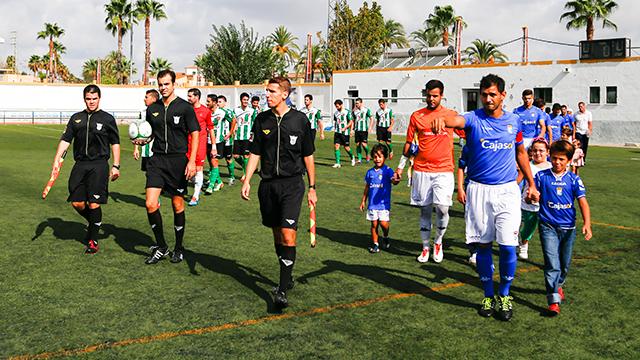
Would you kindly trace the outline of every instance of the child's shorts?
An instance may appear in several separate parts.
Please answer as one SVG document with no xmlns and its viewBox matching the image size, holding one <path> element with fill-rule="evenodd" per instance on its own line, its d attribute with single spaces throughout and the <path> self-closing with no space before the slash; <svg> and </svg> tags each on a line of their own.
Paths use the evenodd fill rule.
<svg viewBox="0 0 640 360">
<path fill-rule="evenodd" d="M 369 209 L 368 211 L 367 209 L 366 219 L 369 221 L 376 221 L 374 220 L 384 221 L 388 222 L 390 218 L 390 211 L 388 210 L 375 210 Z"/>
</svg>

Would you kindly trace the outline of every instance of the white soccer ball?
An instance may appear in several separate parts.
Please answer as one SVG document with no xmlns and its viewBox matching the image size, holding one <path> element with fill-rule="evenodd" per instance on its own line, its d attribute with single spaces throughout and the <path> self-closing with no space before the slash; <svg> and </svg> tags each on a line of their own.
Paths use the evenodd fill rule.
<svg viewBox="0 0 640 360">
<path fill-rule="evenodd" d="M 140 142 L 147 143 L 151 140 L 152 134 L 152 129 L 151 124 L 145 121 L 140 123 L 133 123 L 129 124 L 128 132 L 130 139 L 134 142 Z"/>
</svg>

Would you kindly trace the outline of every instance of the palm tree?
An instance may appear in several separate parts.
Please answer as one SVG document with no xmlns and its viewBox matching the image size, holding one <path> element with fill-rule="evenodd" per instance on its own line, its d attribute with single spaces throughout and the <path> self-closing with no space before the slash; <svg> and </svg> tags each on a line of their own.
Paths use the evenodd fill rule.
<svg viewBox="0 0 640 360">
<path fill-rule="evenodd" d="M 150 31 L 150 22 L 152 18 L 157 21 L 159 20 L 168 18 L 163 8 L 166 5 L 154 0 L 138 0 L 136 3 L 136 8 L 135 10 L 137 18 L 145 21 L 145 54 L 143 78 L 143 84 L 148 85 L 148 75 L 151 58 Z"/>
<path fill-rule="evenodd" d="M 53 70 L 54 46 L 54 40 L 59 38 L 65 33 L 64 29 L 60 27 L 57 23 L 44 23 L 45 29 L 37 33 L 37 39 L 49 39 L 49 47 L 48 66 L 47 71 L 51 81 L 53 81 L 55 77 L 55 74 Z"/>
<path fill-rule="evenodd" d="M 36 55 L 31 55 L 28 62 L 28 66 L 29 70 L 33 72 L 35 78 L 37 75 L 37 73 L 40 69 L 42 65 L 42 60 L 40 56 Z"/>
<path fill-rule="evenodd" d="M 133 9 L 131 3 L 127 0 L 112 0 L 104 6 L 107 15 L 105 19 L 106 29 L 112 33 L 112 35 L 117 36 L 117 52 L 118 58 L 122 57 L 122 41 L 123 37 L 133 24 L 129 21 L 133 15 Z"/>
<path fill-rule="evenodd" d="M 607 18 L 619 6 L 614 0 L 576 0 L 565 3 L 565 9 L 570 10 L 562 14 L 559 21 L 567 20 L 566 29 L 579 29 L 586 26 L 586 36 L 587 40 L 593 40 L 594 34 L 594 20 L 598 20 L 602 19 L 602 27 L 617 30 L 617 25 Z"/>
<path fill-rule="evenodd" d="M 472 42 L 472 46 L 467 47 L 463 52 L 466 56 L 465 61 L 472 64 L 501 63 L 506 62 L 509 58 L 497 48 L 496 45 L 488 41 L 477 39 Z"/>
<path fill-rule="evenodd" d="M 437 46 L 440 42 L 441 38 L 439 34 L 426 27 L 421 29 L 416 30 L 411 33 L 411 39 L 415 42 L 417 47 L 419 51 L 427 49 L 431 47 Z"/>
<path fill-rule="evenodd" d="M 66 47 L 61 43 L 57 41 L 54 41 L 53 46 L 54 51 L 53 52 L 53 68 L 54 74 L 58 75 L 58 64 L 61 63 L 60 58 L 60 54 L 65 54 L 66 52 Z"/>
<path fill-rule="evenodd" d="M 385 20 L 384 28 L 384 32 L 382 40 L 384 51 L 394 45 L 398 48 L 408 46 L 409 44 L 406 38 L 405 32 L 402 24 L 391 19 Z"/>
<path fill-rule="evenodd" d="M 455 24 L 458 17 L 451 5 L 441 6 L 436 5 L 432 14 L 430 14 L 424 23 L 427 28 L 441 35 L 442 41 L 442 46 L 448 46 L 450 43 L 449 34 L 450 36 L 450 30 Z M 463 27 L 467 24 L 463 22 Z"/>
<path fill-rule="evenodd" d="M 298 38 L 288 31 L 286 27 L 281 25 L 277 27 L 273 33 L 268 36 L 273 45 L 273 51 L 284 64 L 288 67 L 293 64 L 298 57 L 299 47 L 295 42 Z"/>
<path fill-rule="evenodd" d="M 310 82 L 313 82 L 315 73 L 318 72 L 322 75 L 322 80 L 326 81 L 330 78 L 331 72 L 327 59 L 328 53 L 324 45 L 316 44 L 311 46 L 311 75 Z M 301 50 L 298 56 L 299 60 L 296 66 L 296 70 L 297 74 L 304 74 L 306 69 L 307 51 L 306 45 L 305 48 Z"/>
<path fill-rule="evenodd" d="M 84 79 L 85 82 L 91 82 L 97 79 L 98 59 L 89 59 L 84 62 L 82 69 L 82 75 Z"/>
<path fill-rule="evenodd" d="M 161 58 L 155 58 L 150 64 L 150 70 L 149 72 L 151 76 L 155 77 L 160 71 L 169 69 L 168 70 L 172 69 L 172 65 L 167 59 Z"/>
</svg>

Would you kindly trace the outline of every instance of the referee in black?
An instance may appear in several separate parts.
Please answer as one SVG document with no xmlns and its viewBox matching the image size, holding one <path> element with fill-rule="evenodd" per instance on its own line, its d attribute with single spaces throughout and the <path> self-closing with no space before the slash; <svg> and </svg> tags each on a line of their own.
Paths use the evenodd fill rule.
<svg viewBox="0 0 640 360">
<path fill-rule="evenodd" d="M 308 204 L 315 206 L 317 199 L 315 188 L 314 144 L 308 119 L 304 114 L 287 106 L 286 101 L 291 91 L 291 82 L 282 76 L 269 79 L 266 91 L 267 104 L 271 110 L 263 112 L 256 116 L 252 130 L 253 138 L 249 146 L 250 155 L 241 192 L 242 199 L 249 200 L 251 178 L 259 163 L 261 164 L 260 175 L 262 179 L 259 186 L 258 195 L 263 225 L 272 228 L 275 250 L 279 260 L 280 270 L 279 286 L 275 289 L 274 302 L 277 307 L 284 308 L 289 304 L 285 293 L 293 287 L 292 273 L 296 257 L 296 234 L 301 203 L 306 189 L 302 177 L 306 169 L 309 185 Z"/>
<path fill-rule="evenodd" d="M 69 193 L 68 200 L 76 211 L 88 221 L 88 230 L 85 240 L 85 254 L 95 254 L 99 249 L 97 238 L 102 221 L 102 213 L 100 205 L 107 203 L 109 177 L 113 182 L 120 176 L 120 154 L 119 133 L 114 117 L 99 108 L 101 92 L 97 85 L 88 85 L 82 90 L 86 109 L 72 115 L 66 127 L 59 143 L 53 164 L 54 168 L 72 142 L 75 163 L 71 172 L 68 185 Z M 109 166 L 110 151 L 109 145 L 113 154 L 113 166 Z"/>
<path fill-rule="evenodd" d="M 175 246 L 171 258 L 171 262 L 177 263 L 183 260 L 183 241 L 185 230 L 184 195 L 186 195 L 188 180 L 196 174 L 196 157 L 198 145 L 198 137 L 200 129 L 192 106 L 187 101 L 176 96 L 175 91 L 175 73 L 170 70 L 161 70 L 157 76 L 159 91 L 162 96 L 162 100 L 150 105 L 146 112 L 146 120 L 150 123 L 153 130 L 152 137 L 154 141 L 152 148 L 153 155 L 148 162 L 146 174 L 146 207 L 149 222 L 156 239 L 157 245 L 151 248 L 152 252 L 145 262 L 147 264 L 155 264 L 170 254 L 165 240 L 159 202 L 160 196 L 163 190 L 172 197 L 172 204 L 174 215 Z M 189 142 L 191 151 L 187 155 Z"/>
</svg>

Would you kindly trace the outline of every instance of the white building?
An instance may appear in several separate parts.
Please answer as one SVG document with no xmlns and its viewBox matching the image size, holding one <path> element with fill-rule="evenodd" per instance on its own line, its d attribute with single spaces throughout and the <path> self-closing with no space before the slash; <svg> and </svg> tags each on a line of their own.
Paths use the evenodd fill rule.
<svg viewBox="0 0 640 360">
<path fill-rule="evenodd" d="M 405 128 L 411 113 L 424 105 L 422 93 L 425 83 L 431 79 L 441 80 L 445 86 L 445 106 L 461 112 L 472 110 L 481 106 L 479 96 L 479 81 L 485 74 L 494 73 L 505 79 L 507 95 L 505 107 L 509 110 L 521 105 L 521 92 L 529 87 L 535 91 L 535 97 L 543 97 L 549 107 L 555 102 L 565 104 L 576 112 L 578 102 L 583 101 L 587 104 L 587 109 L 593 113 L 594 127 L 592 142 L 596 144 L 623 144 L 629 142 L 640 143 L 640 106 L 634 102 L 640 99 L 640 56 L 616 60 L 597 60 L 581 61 L 575 60 L 541 61 L 524 64 L 516 63 L 381 69 L 350 71 L 335 71 L 333 79 L 333 99 L 342 98 L 351 107 L 350 101 L 360 96 L 369 108 L 376 109 L 378 98 L 388 98 L 390 106 L 397 115 L 399 130 Z"/>
</svg>

